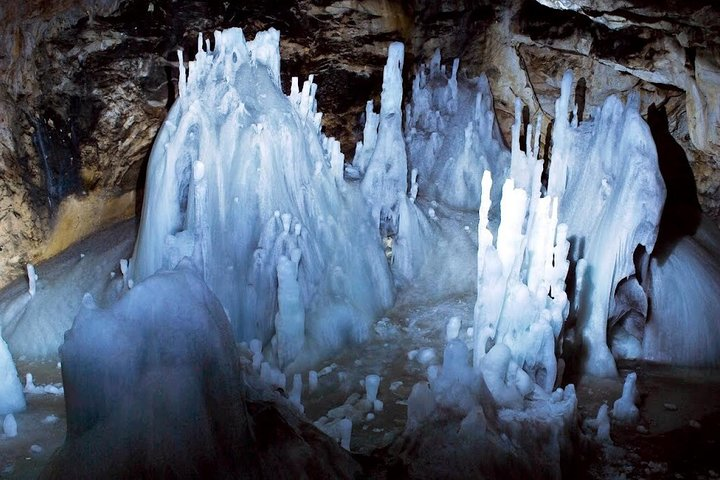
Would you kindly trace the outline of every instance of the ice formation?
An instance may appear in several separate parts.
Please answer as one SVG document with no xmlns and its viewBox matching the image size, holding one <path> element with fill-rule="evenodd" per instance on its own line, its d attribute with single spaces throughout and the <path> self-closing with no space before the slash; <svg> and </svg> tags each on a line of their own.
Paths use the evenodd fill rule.
<svg viewBox="0 0 720 480">
<path fill-rule="evenodd" d="M 81 245 L 73 247 L 52 260 L 35 268 L 42 278 L 42 286 L 32 298 L 27 290 L 27 282 L 17 282 L 0 292 L 0 328 L 10 350 L 16 358 L 24 355 L 29 359 L 57 359 L 59 345 L 63 343 L 63 335 L 70 327 L 85 293 L 90 292 L 100 305 L 107 306 L 117 300 L 124 289 L 122 279 L 111 276 L 117 269 L 120 258 L 130 253 L 134 239 L 133 221 L 112 228 L 100 233 Z M 83 259 L 79 259 L 78 247 L 87 253 Z"/>
<path fill-rule="evenodd" d="M 428 65 L 421 65 L 417 71 L 412 86 L 412 97 L 406 108 L 405 131 L 410 165 L 417 171 L 419 190 L 429 197 L 434 198 L 448 206 L 465 210 L 476 210 L 480 202 L 480 180 L 485 170 L 491 171 L 494 178 L 505 177 L 510 162 L 509 153 L 504 145 L 494 114 L 492 96 L 487 78 L 483 75 L 473 79 L 458 78 L 459 62 L 455 60 L 449 77 L 442 65 L 440 51 L 436 51 Z"/>
<path fill-rule="evenodd" d="M 32 373 L 27 372 L 26 377 L 26 383 L 23 389 L 24 393 L 35 394 L 41 394 L 64 395 L 64 389 L 61 384 L 35 385 Z"/>
<path fill-rule="evenodd" d="M 358 163 L 356 167 L 363 175 L 361 185 L 362 191 L 370 205 L 373 220 L 385 236 L 397 233 L 400 203 L 407 193 L 407 162 L 405 145 L 402 133 L 402 70 L 404 55 L 404 45 L 396 42 L 388 47 L 388 59 L 384 69 L 380 111 L 377 134 L 370 133 L 372 140 L 368 139 L 366 144 L 361 147 L 356 155 Z M 365 128 L 370 130 L 377 119 L 371 111 L 368 120 L 371 125 Z M 366 165 L 364 160 L 366 151 L 370 155 Z"/>
<path fill-rule="evenodd" d="M 266 347 L 275 334 L 280 362 L 284 367 L 295 358 L 304 343 L 307 351 L 326 350 L 367 337 L 370 322 L 393 301 L 391 277 L 378 234 L 377 221 L 368 214 L 358 185 L 347 185 L 342 178 L 342 160 L 337 141 L 320 133 L 321 113 L 316 111 L 316 85 L 311 77 L 300 89 L 295 78 L 289 96 L 283 95 L 279 83 L 279 33 L 272 29 L 258 34 L 254 41 L 246 41 L 240 28 L 215 33 L 214 49 L 205 49 L 201 38 L 187 78 L 181 61 L 180 94 L 158 136 L 149 160 L 147 188 L 137 245 L 131 264 L 131 275 L 138 282 L 161 268 L 172 268 L 182 257 L 190 257 L 230 315 L 238 340 L 260 339 Z M 313 348 L 299 336 L 304 330 Z"/>
<path fill-rule="evenodd" d="M 490 195 L 492 182 L 489 170 L 484 173 L 482 181 L 482 196 L 479 208 L 477 270 L 477 299 L 474 316 L 474 364 L 479 367 L 488 351 L 496 350 L 495 357 L 510 360 L 524 369 L 548 394 L 556 383 L 557 369 L 556 352 L 564 322 L 569 312 L 569 304 L 565 289 L 565 280 L 569 267 L 568 256 L 567 226 L 558 222 L 558 202 L 556 197 L 541 196 L 542 161 L 537 159 L 539 137 L 535 136 L 533 149 L 528 141 L 527 153 L 523 154 L 519 146 L 520 105 L 516 103 L 516 119 L 513 129 L 512 157 L 511 172 L 524 173 L 523 188 L 516 188 L 513 177 L 506 180 L 502 190 L 499 225 L 496 240 L 489 228 Z M 499 345 L 506 347 L 501 355 L 498 350 Z M 526 136 L 533 139 L 531 128 Z"/>
<path fill-rule="evenodd" d="M 646 255 L 653 250 L 666 190 L 657 166 L 657 156 L 649 129 L 638 113 L 637 98 L 632 96 L 624 106 L 615 96 L 608 98 L 593 120 L 578 124 L 577 119 L 569 120 L 569 102 L 573 76 L 568 72 L 563 78 L 560 98 L 556 102 L 555 122 L 552 133 L 553 148 L 546 191 L 542 189 L 543 162 L 539 158 L 539 125 L 527 127 L 525 152 L 519 146 L 521 123 L 520 104 L 516 103 L 515 123 L 513 127 L 510 177 L 505 181 L 500 198 L 500 223 L 495 237 L 489 223 L 492 177 L 486 172 L 482 181 L 478 235 L 478 293 L 474 328 L 476 365 L 492 345 L 502 342 L 510 347 L 514 360 L 549 391 L 554 385 L 557 367 L 555 358 L 563 326 L 571 307 L 565 288 L 565 279 L 572 263 L 575 268 L 574 311 L 576 335 L 580 337 L 585 372 L 600 376 L 614 376 L 616 372 L 607 337 L 608 319 L 614 311 L 618 286 L 623 281 L 631 287 L 647 272 L 636 271 L 636 250 L 642 246 Z M 615 314 L 621 318 L 626 312 L 620 311 Z"/>
<path fill-rule="evenodd" d="M 622 397 L 614 402 L 613 407 L 612 415 L 615 420 L 621 423 L 629 424 L 637 422 L 639 415 L 639 410 L 635 404 L 638 395 L 636 383 L 637 381 L 637 375 L 635 372 L 631 372 L 626 378 L 623 387 Z"/>
<path fill-rule="evenodd" d="M 680 242 L 676 256 L 664 262 L 647 260 L 655 241 L 664 194 L 654 146 L 632 96 L 625 105 L 613 96 L 585 123 L 569 118 L 572 76 L 566 73 L 556 108 L 547 185 L 542 182 L 545 161 L 540 156 L 540 119 L 527 127 L 523 149 L 521 104 L 517 101 L 510 151 L 504 146 L 495 117 L 487 78 L 462 77 L 457 59 L 448 74 L 438 53 L 417 71 L 403 123 L 402 94 L 403 45 L 389 45 L 379 114 L 368 101 L 364 132 L 351 165 L 345 166 L 339 143 L 321 133 L 312 75 L 301 87 L 295 78 L 287 97 L 280 89 L 279 33 L 272 29 L 247 42 L 239 28 L 215 33 L 213 49 L 199 37 L 197 55 L 187 72 L 180 52 L 179 94 L 151 152 L 140 232 L 131 261 L 121 260 L 121 248 L 98 260 L 89 255 L 67 272 L 67 287 L 43 272 L 42 289 L 35 295 L 32 272 L 28 292 L 1 299 L 3 328 L 16 351 L 42 356 L 56 348 L 67 323 L 36 330 L 32 314 L 49 315 L 45 296 L 68 297 L 63 311 L 79 308 L 78 288 L 89 291 L 63 350 L 68 380 L 69 437 L 82 435 L 104 412 L 130 396 L 137 413 L 153 403 L 153 387 L 198 401 L 171 405 L 181 416 L 205 409 L 197 384 L 230 385 L 233 367 L 224 352 L 234 349 L 226 314 L 238 340 L 249 342 L 248 368 L 267 385 L 289 393 L 289 402 L 302 413 L 302 379 L 297 362 L 312 366 L 313 356 L 368 337 L 371 323 L 394 301 L 394 288 L 413 290 L 427 304 L 436 296 L 476 294 L 468 338 L 460 335 L 462 319 L 453 316 L 441 332 L 447 342 L 441 358 L 432 346 L 422 345 L 407 355 L 427 372 L 427 380 L 415 384 L 408 400 L 406 435 L 429 452 L 427 464 L 439 454 L 476 453 L 479 445 L 491 453 L 484 462 L 505 461 L 507 452 L 541 451 L 542 474 L 555 475 L 574 428 L 577 402 L 573 385 L 557 388 L 562 382 L 558 358 L 565 344 L 584 350 L 585 371 L 598 376 L 617 373 L 607 342 L 608 317 L 630 334 L 613 340 L 617 354 L 690 363 L 709 360 L 689 351 L 677 318 L 707 317 L 705 355 L 717 359 L 717 306 L 692 302 L 700 295 L 716 298 L 720 268 L 708 259 L 718 242 L 695 239 Z M 366 397 L 356 393 L 315 423 L 349 450 L 353 425 L 376 418 L 385 406 L 377 397 L 380 375 L 365 377 Z M 619 420 L 636 417 L 634 376 L 628 376 L 622 398 L 615 403 L 612 415 Z M 608 409 L 605 404 L 592 422 L 598 441 L 610 441 Z M 0 343 L 0 369 L 18 382 L 8 389 L 16 395 L 19 382 L 7 349 Z M 688 279 L 700 264 L 711 264 L 695 285 L 673 286 L 672 278 Z M 631 332 L 631 322 L 642 322 L 651 310 L 657 314 L 642 337 Z M 308 391 L 318 389 L 318 379 L 338 368 L 334 364 L 308 375 Z M 125 432 L 121 415 L 107 418 L 105 435 Z M 125 370 L 95 360 L 113 354 L 127 362 Z M 206 360 L 229 371 L 207 380 L 216 370 L 196 370 Z M 178 357 L 191 382 L 165 364 Z M 106 280 L 95 285 L 88 269 L 98 267 Z M 137 366 L 145 356 L 156 362 L 154 370 Z M 437 431 L 449 439 L 435 452 Z M 0 415 L 5 394 L 7 382 L 0 382 Z M 694 293 L 679 298 L 674 290 L 693 288 Z M 140 396 L 124 387 L 140 384 Z M 118 264 L 123 278 L 113 278 Z"/>
<path fill-rule="evenodd" d="M 26 269 L 27 269 L 28 283 L 28 292 L 31 297 L 35 295 L 37 286 L 38 275 L 36 274 L 34 266 L 31 264 L 27 264 Z"/>
<path fill-rule="evenodd" d="M 0 327 L 0 415 L 10 414 L 24 409 L 26 404 L 23 394 L 23 389 L 19 379 L 17 371 L 10 352 L 6 343 L 2 336 L 2 330 Z"/>
<path fill-rule="evenodd" d="M 577 328 L 585 355 L 584 370 L 592 375 L 611 376 L 616 374 L 615 364 L 608 346 L 607 321 L 613 309 L 614 293 L 620 281 L 633 275 L 642 276 L 647 272 L 637 271 L 634 261 L 636 250 L 648 254 L 653 251 L 665 196 L 665 186 L 659 171 L 656 150 L 649 128 L 639 113 L 639 98 L 632 94 L 625 105 L 615 96 L 608 97 L 592 121 L 577 123 L 576 119 L 569 120 L 569 105 L 573 74 L 567 72 L 563 78 L 560 98 L 556 102 L 552 136 L 553 146 L 547 189 L 547 195 L 559 197 L 559 219 L 567 225 L 568 236 L 572 244 L 570 259 L 575 263 L 582 257 L 586 263 L 581 280 L 584 288 L 574 293 L 580 300 L 577 315 Z"/>
<path fill-rule="evenodd" d="M 69 440 L 53 461 L 62 466 L 59 478 L 71 478 L 72 472 L 79 478 L 103 478 L 143 462 L 167 462 L 173 472 L 192 472 L 201 461 L 231 462 L 220 468 L 231 469 L 236 457 L 245 455 L 237 449 L 229 458 L 226 448 L 249 448 L 242 437 L 248 426 L 245 410 L 236 404 L 238 372 L 235 366 L 234 344 L 223 308 L 191 266 L 183 263 L 177 270 L 161 272 L 141 282 L 108 309 L 98 307 L 90 295 L 86 296 L 61 351 Z M 130 446 L 137 443 L 147 445 L 149 459 L 139 458 Z M 92 447 L 93 454 L 80 455 Z"/>
<path fill-rule="evenodd" d="M 599 409 L 596 417 L 593 422 L 592 422 L 596 429 L 596 440 L 602 443 L 612 443 L 610 435 L 610 421 L 608 413 L 608 404 L 602 404 Z"/>
<path fill-rule="evenodd" d="M 374 403 L 377 398 L 378 391 L 380 382 L 380 377 L 374 373 L 370 375 L 366 376 L 365 380 L 366 396 L 369 402 Z"/>
<path fill-rule="evenodd" d="M 667 258 L 659 259 L 653 258 L 650 263 L 649 280 L 650 304 L 653 314 L 645 327 L 642 348 L 642 358 L 654 361 L 683 365 L 709 367 L 720 367 L 720 298 L 717 293 L 720 289 L 720 257 L 717 253 L 720 249 L 720 233 L 715 226 L 704 220 L 695 236 L 681 238 Z M 687 326 L 692 320 L 692 327 Z"/>
<path fill-rule="evenodd" d="M 17 422 L 13 414 L 11 413 L 4 416 L 3 422 L 3 432 L 8 438 L 12 438 L 17 436 L 18 432 Z"/>
</svg>

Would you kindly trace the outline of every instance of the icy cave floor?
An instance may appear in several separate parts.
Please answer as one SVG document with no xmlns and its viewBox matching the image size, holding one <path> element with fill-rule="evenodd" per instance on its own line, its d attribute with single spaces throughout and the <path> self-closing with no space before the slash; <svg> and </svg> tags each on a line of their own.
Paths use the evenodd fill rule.
<svg viewBox="0 0 720 480">
<path fill-rule="evenodd" d="M 612 445 L 602 445 L 582 436 L 573 478 L 626 478 L 630 479 L 691 478 L 704 479 L 720 478 L 720 380 L 720 371 L 673 367 L 642 362 L 619 363 L 620 378 L 602 379 L 591 377 L 575 379 L 578 402 L 578 422 L 593 418 L 603 403 L 610 405 L 621 396 L 624 376 L 634 370 L 638 375 L 641 419 L 637 425 L 625 426 L 613 423 L 611 429 Z M 459 338 L 467 338 L 467 328 L 471 326 L 475 294 L 458 295 L 437 301 L 427 301 L 425 292 L 410 288 L 400 294 L 395 306 L 374 326 L 374 332 L 366 343 L 345 348 L 342 352 L 313 367 L 320 372 L 317 390 L 310 392 L 306 383 L 302 398 L 306 417 L 311 422 L 332 414 L 332 410 L 359 399 L 366 392 L 361 382 L 367 374 L 379 374 L 381 379 L 378 397 L 385 407 L 373 417 L 353 424 L 351 450 L 368 468 L 368 474 L 386 478 L 388 466 L 395 462 L 387 448 L 404 432 L 407 415 L 406 401 L 414 383 L 426 379 L 428 366 L 441 363 L 447 320 L 454 316 L 463 320 Z M 14 438 L 0 437 L 0 478 L 35 479 L 64 440 L 66 427 L 64 399 L 62 395 L 26 393 L 27 409 L 15 415 L 18 425 L 18 435 Z M 39 268 L 46 275 L 57 273 L 81 253 L 107 251 L 107 237 L 101 234 L 84 241 Z M 36 385 L 60 385 L 62 380 L 57 361 L 28 361 L 21 358 L 16 361 L 19 376 L 24 380 L 27 373 L 32 373 Z M 136 235 L 134 221 L 113 228 L 120 232 L 119 239 Z M 242 349 L 251 361 L 251 352 Z"/>
</svg>

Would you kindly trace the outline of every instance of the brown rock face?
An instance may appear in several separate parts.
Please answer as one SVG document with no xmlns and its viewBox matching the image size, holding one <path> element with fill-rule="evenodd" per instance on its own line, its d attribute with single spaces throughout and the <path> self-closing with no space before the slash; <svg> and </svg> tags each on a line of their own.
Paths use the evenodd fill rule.
<svg viewBox="0 0 720 480">
<path fill-rule="evenodd" d="M 0 8 L 0 37 L 7 47 L 0 54 L 0 286 L 23 273 L 24 263 L 49 257 L 82 236 L 137 211 L 142 189 L 145 163 L 155 135 L 177 92 L 177 49 L 185 49 L 185 59 L 192 58 L 199 31 L 207 38 L 215 30 L 240 25 L 248 38 L 271 26 L 281 31 L 282 81 L 288 91 L 291 77 L 315 74 L 325 131 L 341 140 L 346 157 L 351 156 L 362 128 L 365 100 L 379 96 L 387 45 L 396 39 L 406 42 L 406 74 L 409 81 L 416 59 L 426 59 L 439 47 L 446 59 L 461 56 L 461 68 L 471 75 L 487 72 L 503 132 L 509 135 L 515 95 L 528 105 L 529 118 L 539 113 L 551 122 L 562 73 L 569 68 L 575 72 L 577 109 L 586 119 L 608 94 L 626 95 L 633 89 L 640 93 L 643 112 L 652 104 L 665 108 L 668 132 L 682 148 L 690 164 L 703 210 L 717 220 L 720 214 L 720 8 L 712 0 L 674 1 L 660 7 L 646 0 L 505 0 L 501 2 L 461 0 L 367 0 L 298 0 L 234 2 L 215 0 L 64 0 L 56 2 L 5 2 Z"/>
</svg>

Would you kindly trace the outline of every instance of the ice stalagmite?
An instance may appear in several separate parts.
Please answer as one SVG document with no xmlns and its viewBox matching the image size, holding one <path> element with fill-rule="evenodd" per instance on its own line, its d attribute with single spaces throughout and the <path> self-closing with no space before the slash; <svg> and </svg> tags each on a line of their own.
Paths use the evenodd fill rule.
<svg viewBox="0 0 720 480">
<path fill-rule="evenodd" d="M 321 113 L 317 111 L 316 90 L 312 76 L 301 87 L 295 78 L 288 97 L 279 88 L 279 33 L 272 29 L 258 34 L 254 41 L 246 41 L 240 28 L 215 33 L 214 50 L 204 49 L 200 38 L 196 58 L 190 63 L 187 78 L 181 62 L 180 93 L 156 139 L 149 162 L 146 193 L 139 235 L 129 272 L 137 282 L 164 268 L 173 268 L 184 256 L 191 259 L 229 314 L 238 340 L 260 339 L 265 345 L 277 332 L 283 365 L 296 356 L 303 322 L 307 339 L 322 350 L 366 337 L 369 324 L 382 309 L 389 306 L 393 296 L 390 274 L 376 227 L 369 215 L 359 188 L 346 186 L 342 176 L 342 157 L 337 142 L 320 133 Z M 396 62 L 402 61 L 402 50 L 393 56 Z"/>
<path fill-rule="evenodd" d="M 277 341 L 279 365 L 283 368 L 293 361 L 302 348 L 304 342 L 305 328 L 305 314 L 303 300 L 300 293 L 300 286 L 297 281 L 298 267 L 300 259 L 300 249 L 294 249 L 291 253 L 291 259 L 281 255 L 278 261 L 277 271 L 278 275 L 278 302 L 279 310 L 275 318 L 275 328 Z"/>
</svg>

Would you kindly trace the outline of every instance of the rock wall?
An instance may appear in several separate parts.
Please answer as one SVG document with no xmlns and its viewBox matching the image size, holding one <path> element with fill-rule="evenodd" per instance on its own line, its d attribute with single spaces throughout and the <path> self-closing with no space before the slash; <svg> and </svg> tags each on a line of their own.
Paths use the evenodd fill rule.
<svg viewBox="0 0 720 480">
<path fill-rule="evenodd" d="M 670 1 L 661 9 L 643 0 L 505 0 L 500 2 L 463 0 L 366 0 L 296 0 L 239 2 L 172 0 L 32 0 L 24 2 L 4 2 L 0 9 L 0 38 L 7 47 L 0 53 L 0 287 L 24 272 L 24 264 L 47 258 L 87 234 L 137 212 L 142 196 L 144 168 L 155 134 L 176 94 L 178 48 L 194 53 L 197 33 L 241 25 L 249 37 L 271 25 L 281 31 L 284 89 L 289 89 L 290 75 L 315 75 L 325 131 L 341 140 L 346 157 L 350 157 L 362 129 L 365 99 L 379 94 L 387 44 L 393 39 L 406 42 L 406 66 L 427 58 L 439 47 L 445 59 L 461 56 L 461 68 L 471 75 L 487 72 L 503 132 L 509 138 L 515 95 L 528 105 L 528 119 L 540 112 L 550 122 L 563 71 L 571 67 L 577 80 L 575 101 L 585 117 L 609 94 L 639 90 L 644 113 L 652 104 L 665 107 L 669 134 L 682 148 L 692 168 L 702 209 L 717 221 L 720 211 L 720 10 L 712 0 Z"/>
</svg>

